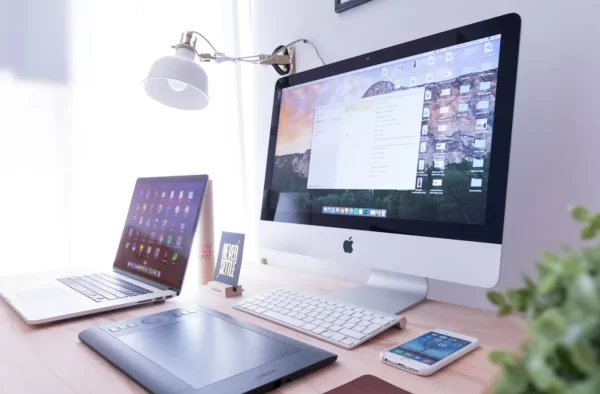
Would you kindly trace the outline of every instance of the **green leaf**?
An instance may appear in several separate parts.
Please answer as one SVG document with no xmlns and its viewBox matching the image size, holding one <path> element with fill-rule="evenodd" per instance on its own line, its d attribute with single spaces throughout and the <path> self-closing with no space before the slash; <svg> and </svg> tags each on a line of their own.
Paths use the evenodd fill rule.
<svg viewBox="0 0 600 394">
<path fill-rule="evenodd" d="M 510 305 L 506 304 L 501 306 L 498 312 L 498 315 L 501 317 L 509 315 L 513 312 L 513 308 Z"/>
<path fill-rule="evenodd" d="M 587 274 L 581 274 L 575 279 L 575 283 L 570 287 L 570 293 L 573 299 L 582 310 L 592 313 L 600 313 L 600 290 L 597 285 L 596 282 L 592 276 L 586 273 Z"/>
<path fill-rule="evenodd" d="M 506 294 L 506 298 L 508 302 L 516 312 L 525 312 L 530 299 L 532 299 L 533 291 L 527 288 L 523 288 L 516 290 L 508 290 Z"/>
<path fill-rule="evenodd" d="M 564 316 L 555 308 L 545 310 L 537 319 L 532 322 L 531 327 L 534 334 L 545 339 L 550 342 L 555 342 L 565 334 L 568 328 L 567 322 Z"/>
<path fill-rule="evenodd" d="M 523 275 L 523 279 L 527 288 L 531 289 L 535 289 L 536 287 L 536 285 L 534 281 L 527 276 L 525 275 Z"/>
<path fill-rule="evenodd" d="M 493 363 L 501 367 L 515 367 L 517 364 L 517 357 L 512 353 L 504 351 L 496 351 L 489 354 L 489 360 Z"/>
<path fill-rule="evenodd" d="M 506 302 L 505 298 L 504 298 L 503 294 L 500 293 L 495 291 L 491 291 L 487 293 L 487 297 L 490 302 L 495 305 L 500 306 L 504 305 Z"/>
<path fill-rule="evenodd" d="M 594 228 L 596 231 L 600 230 L 600 213 L 598 213 L 594 215 L 590 222 L 590 226 Z"/>
<path fill-rule="evenodd" d="M 556 263 L 560 262 L 560 258 L 553 254 L 548 252 L 544 252 L 542 256 L 543 256 L 543 260 L 546 262 L 552 263 Z"/>
<path fill-rule="evenodd" d="M 567 387 L 558 377 L 554 372 L 553 368 L 549 365 L 546 362 L 540 355 L 535 355 L 527 360 L 525 366 L 533 383 L 537 389 L 543 392 L 555 392 L 559 389 Z"/>
<path fill-rule="evenodd" d="M 555 290 L 559 281 L 560 277 L 557 273 L 548 273 L 541 281 L 538 287 L 538 293 L 542 294 L 547 294 Z"/>
<path fill-rule="evenodd" d="M 590 221 L 591 217 L 591 215 L 589 211 L 588 210 L 581 206 L 574 206 L 570 208 L 570 212 L 573 219 L 579 222 L 586 222 Z"/>
<path fill-rule="evenodd" d="M 597 354 L 595 350 L 585 342 L 579 342 L 574 346 L 570 348 L 571 362 L 580 370 L 589 374 L 593 374 L 599 368 L 597 360 Z"/>
<path fill-rule="evenodd" d="M 596 234 L 596 229 L 592 226 L 585 226 L 581 231 L 580 235 L 583 241 L 584 240 L 590 240 L 594 238 Z"/>
</svg>

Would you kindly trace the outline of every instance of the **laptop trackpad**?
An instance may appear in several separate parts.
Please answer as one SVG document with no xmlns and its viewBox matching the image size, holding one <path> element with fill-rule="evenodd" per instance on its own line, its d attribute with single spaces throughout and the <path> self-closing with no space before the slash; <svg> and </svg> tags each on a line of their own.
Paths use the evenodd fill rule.
<svg viewBox="0 0 600 394">
<path fill-rule="evenodd" d="M 148 359 L 196 389 L 215 383 L 290 355 L 299 351 L 299 349 L 215 317 L 198 313 L 195 318 L 162 326 L 128 335 L 120 336 L 118 339 Z"/>
</svg>

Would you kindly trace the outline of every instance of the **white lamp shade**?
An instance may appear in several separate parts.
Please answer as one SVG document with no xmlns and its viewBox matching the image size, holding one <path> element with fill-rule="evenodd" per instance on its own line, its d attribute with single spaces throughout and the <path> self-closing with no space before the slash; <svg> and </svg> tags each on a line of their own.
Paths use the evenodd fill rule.
<svg viewBox="0 0 600 394">
<path fill-rule="evenodd" d="M 199 110 L 204 108 L 209 104 L 208 87 L 208 78 L 206 73 L 198 63 L 183 56 L 166 56 L 159 59 L 153 64 L 147 78 L 143 81 L 146 93 L 155 100 L 161 103 L 174 108 L 185 110 Z"/>
</svg>

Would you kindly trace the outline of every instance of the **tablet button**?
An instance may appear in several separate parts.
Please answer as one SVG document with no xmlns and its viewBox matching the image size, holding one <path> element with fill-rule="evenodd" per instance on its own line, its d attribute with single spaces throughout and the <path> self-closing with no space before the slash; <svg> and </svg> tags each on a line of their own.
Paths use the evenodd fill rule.
<svg viewBox="0 0 600 394">
<path fill-rule="evenodd" d="M 161 323 L 166 320 L 160 317 L 149 317 L 142 320 L 143 325 L 144 324 L 157 324 Z"/>
</svg>

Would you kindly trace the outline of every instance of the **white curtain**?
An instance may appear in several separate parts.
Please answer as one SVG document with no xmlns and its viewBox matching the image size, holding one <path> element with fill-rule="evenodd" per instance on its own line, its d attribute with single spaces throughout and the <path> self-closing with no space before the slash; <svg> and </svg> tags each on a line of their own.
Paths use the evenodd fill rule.
<svg viewBox="0 0 600 394">
<path fill-rule="evenodd" d="M 243 196 L 241 120 L 237 69 L 234 64 L 204 65 L 209 76 L 211 103 L 207 109 L 197 112 L 178 111 L 161 105 L 145 96 L 141 83 L 153 61 L 172 52 L 170 46 L 176 44 L 182 31 L 197 30 L 208 36 L 220 51 L 232 54 L 236 40 L 230 1 L 192 0 L 119 0 L 90 1 L 68 0 L 68 82 L 59 86 L 34 86 L 28 91 L 29 82 L 6 78 L 0 80 L 0 111 L 11 113 L 13 117 L 0 116 L 2 154 L 2 205 L 16 208 L 8 218 L 17 227 L 10 239 L 17 239 L 18 247 L 10 250 L 10 259 L 1 259 L 0 274 L 56 269 L 66 267 L 106 267 L 113 262 L 135 180 L 139 176 L 158 176 L 208 173 L 214 181 L 216 240 L 222 230 L 245 232 L 246 214 Z M 24 192 L 13 196 L 4 196 L 13 185 L 18 185 Z M 44 66 L 43 59 L 35 59 L 39 68 Z M 199 42 L 199 50 L 209 50 Z M 3 248 L 7 240 L 3 229 Z M 17 92 L 22 102 L 13 99 Z M 7 260 L 20 263 L 13 267 Z"/>
</svg>

